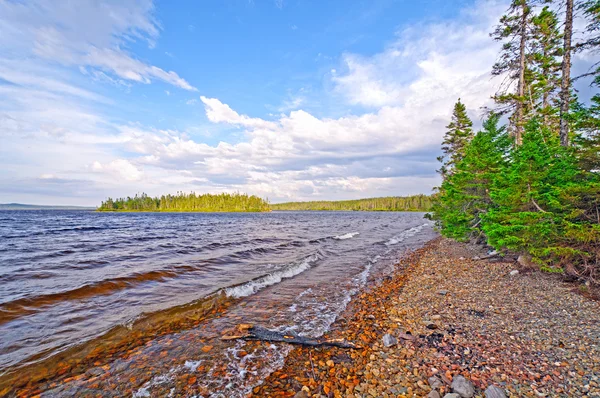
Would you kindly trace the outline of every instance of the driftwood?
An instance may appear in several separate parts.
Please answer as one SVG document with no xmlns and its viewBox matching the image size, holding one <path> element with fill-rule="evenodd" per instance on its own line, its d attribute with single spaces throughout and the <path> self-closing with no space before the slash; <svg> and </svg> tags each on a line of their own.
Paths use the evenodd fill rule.
<svg viewBox="0 0 600 398">
<path fill-rule="evenodd" d="M 343 348 L 350 348 L 359 349 L 360 347 L 354 344 L 341 339 L 309 338 L 290 333 L 285 334 L 260 327 L 247 324 L 240 324 L 235 331 L 240 333 L 238 334 L 222 336 L 222 340 L 234 340 L 238 339 L 271 342 L 284 342 L 286 343 L 312 347 L 318 347 L 329 346 Z"/>
</svg>

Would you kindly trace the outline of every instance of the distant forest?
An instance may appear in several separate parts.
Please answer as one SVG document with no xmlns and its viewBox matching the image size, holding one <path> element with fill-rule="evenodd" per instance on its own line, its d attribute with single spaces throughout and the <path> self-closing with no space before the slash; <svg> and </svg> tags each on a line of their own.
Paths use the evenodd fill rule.
<svg viewBox="0 0 600 398">
<path fill-rule="evenodd" d="M 277 204 L 269 204 L 267 200 L 251 195 L 236 193 L 208 194 L 198 195 L 194 193 L 188 193 L 179 192 L 175 195 L 164 195 L 160 197 L 151 197 L 144 193 L 130 197 L 114 199 L 109 198 L 96 210 L 104 212 L 124 211 L 137 212 L 265 212 L 273 210 L 293 210 L 297 211 L 312 210 L 339 211 L 428 211 L 432 205 L 432 197 L 425 195 L 419 195 L 404 197 L 387 197 L 339 201 L 292 202 Z"/>
<path fill-rule="evenodd" d="M 259 212 L 270 211 L 268 202 L 263 199 L 256 196 L 237 193 L 231 194 L 226 193 L 218 194 L 206 194 L 198 195 L 194 193 L 187 194 L 179 191 L 176 195 L 164 195 L 160 197 L 151 197 L 144 193 L 131 197 L 114 199 L 109 198 L 101 204 L 97 211 L 116 211 L 177 212 Z"/>
<path fill-rule="evenodd" d="M 350 211 L 428 211 L 432 205 L 432 200 L 430 196 L 424 195 L 416 195 L 405 197 L 387 197 L 337 201 L 322 201 L 294 202 L 275 204 L 270 204 L 271 210 L 303 210 Z"/>
</svg>

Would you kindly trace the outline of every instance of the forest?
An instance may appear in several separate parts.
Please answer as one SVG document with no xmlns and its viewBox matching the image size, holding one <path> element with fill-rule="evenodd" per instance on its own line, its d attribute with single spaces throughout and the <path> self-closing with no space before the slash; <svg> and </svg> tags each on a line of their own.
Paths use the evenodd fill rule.
<svg viewBox="0 0 600 398">
<path fill-rule="evenodd" d="M 600 1 L 548 1 L 514 0 L 490 36 L 503 45 L 491 74 L 503 77 L 504 83 L 494 96 L 495 108 L 486 110 L 486 118 L 480 131 L 474 132 L 473 125 L 460 98 L 456 103 L 443 140 L 440 173 L 443 181 L 436 191 L 431 215 L 443 235 L 462 241 L 485 242 L 502 254 L 513 253 L 521 255 L 528 263 L 545 271 L 562 273 L 585 282 L 588 287 L 600 284 L 600 95 L 597 90 L 600 85 Z M 586 73 L 575 76 L 571 73 L 572 57 L 580 52 L 595 63 Z M 573 82 L 584 83 L 592 92 L 591 99 L 580 100 Z M 584 32 L 572 33 L 575 17 L 586 19 Z"/>
<path fill-rule="evenodd" d="M 153 198 L 144 193 L 131 197 L 114 199 L 109 198 L 98 207 L 97 211 L 120 211 L 183 212 L 259 212 L 270 211 L 268 202 L 263 199 L 256 196 L 237 193 L 231 194 L 226 193 L 216 194 L 204 194 L 198 195 L 194 193 L 187 193 L 179 192 L 175 195 L 165 195 Z"/>
<path fill-rule="evenodd" d="M 431 197 L 426 195 L 416 195 L 404 197 L 386 197 L 337 201 L 319 201 L 297 202 L 290 202 L 270 205 L 272 210 L 298 210 L 302 211 L 306 210 L 317 211 L 430 211 L 432 203 Z"/>
<path fill-rule="evenodd" d="M 151 197 L 144 193 L 131 197 L 114 199 L 109 198 L 98 207 L 97 211 L 181 212 L 264 212 L 274 210 L 321 210 L 374 211 L 427 211 L 431 209 L 432 201 L 430 196 L 422 195 L 403 197 L 388 197 L 340 201 L 293 202 L 277 204 L 272 204 L 261 198 L 238 193 L 232 194 L 206 194 L 198 195 L 194 193 L 188 193 L 179 192 L 175 195 L 164 195 L 160 197 Z"/>
</svg>

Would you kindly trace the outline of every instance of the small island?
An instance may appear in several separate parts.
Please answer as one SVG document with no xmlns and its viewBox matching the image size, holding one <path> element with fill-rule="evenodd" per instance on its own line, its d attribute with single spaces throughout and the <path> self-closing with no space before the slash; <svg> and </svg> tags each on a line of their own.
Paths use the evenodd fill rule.
<svg viewBox="0 0 600 398">
<path fill-rule="evenodd" d="M 269 203 L 265 200 L 257 196 L 238 193 L 205 194 L 187 193 L 179 192 L 175 195 L 163 195 L 160 197 L 151 197 L 144 193 L 131 197 L 114 199 L 109 198 L 98 207 L 97 211 L 104 212 L 266 212 L 270 211 Z"/>
</svg>

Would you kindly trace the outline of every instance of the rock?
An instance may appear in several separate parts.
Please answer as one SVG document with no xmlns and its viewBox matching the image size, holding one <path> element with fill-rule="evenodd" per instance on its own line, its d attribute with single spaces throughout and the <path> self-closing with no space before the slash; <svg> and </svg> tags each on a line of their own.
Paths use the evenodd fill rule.
<svg viewBox="0 0 600 398">
<path fill-rule="evenodd" d="M 294 398 L 310 398 L 306 391 L 302 390 L 298 392 L 294 395 Z"/>
<path fill-rule="evenodd" d="M 385 347 L 390 347 L 396 345 L 398 342 L 396 338 L 389 334 L 385 334 L 383 337 L 383 343 Z"/>
<path fill-rule="evenodd" d="M 503 389 L 493 385 L 490 385 L 485 391 L 484 393 L 486 398 L 506 398 L 506 395 Z"/>
<path fill-rule="evenodd" d="M 441 315 L 434 315 L 430 317 L 432 318 L 430 319 L 435 320 L 439 320 L 441 319 Z"/>
<path fill-rule="evenodd" d="M 509 275 L 511 276 L 515 276 L 519 274 L 519 271 L 517 270 L 514 270 L 510 271 Z"/>
<path fill-rule="evenodd" d="M 517 261 L 522 267 L 531 268 L 537 268 L 536 264 L 532 261 L 532 259 L 531 255 L 527 254 L 522 254 L 518 256 Z"/>
<path fill-rule="evenodd" d="M 455 393 L 449 393 L 445 394 L 443 398 L 460 398 L 460 395 Z"/>
<path fill-rule="evenodd" d="M 475 392 L 473 384 L 468 380 L 459 374 L 458 376 L 454 377 L 451 386 L 452 390 L 463 398 L 470 398 L 474 396 Z"/>
<path fill-rule="evenodd" d="M 437 291 L 437 294 L 443 295 L 447 295 L 448 293 L 448 291 L 446 290 L 441 290 Z"/>
<path fill-rule="evenodd" d="M 443 384 L 443 383 L 438 377 L 434 376 L 433 376 L 428 379 L 429 385 L 430 385 L 432 389 L 436 389 L 442 386 Z"/>
<path fill-rule="evenodd" d="M 427 398 L 441 398 L 439 393 L 436 391 L 434 390 L 428 393 Z"/>
</svg>

